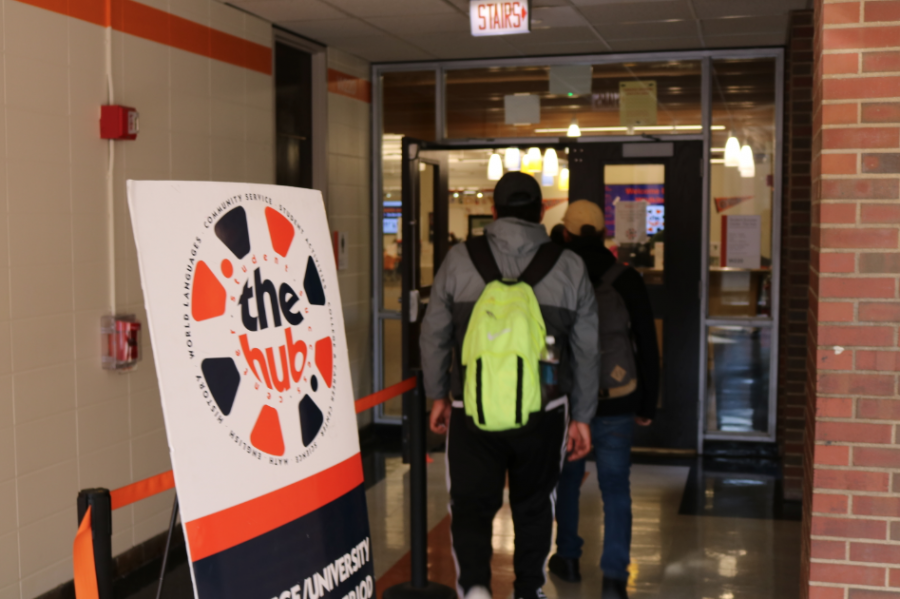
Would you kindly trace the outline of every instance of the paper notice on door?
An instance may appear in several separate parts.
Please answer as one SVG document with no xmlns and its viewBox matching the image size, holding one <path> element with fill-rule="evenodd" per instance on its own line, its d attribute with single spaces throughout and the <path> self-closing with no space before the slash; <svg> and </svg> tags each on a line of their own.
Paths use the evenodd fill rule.
<svg viewBox="0 0 900 599">
<path fill-rule="evenodd" d="M 627 127 L 657 125 L 657 90 L 656 81 L 652 80 L 645 81 L 620 81 L 619 94 L 620 124 Z"/>
<path fill-rule="evenodd" d="M 647 201 L 620 201 L 615 204 L 615 238 L 618 244 L 627 244 L 644 243 L 647 238 Z"/>
<path fill-rule="evenodd" d="M 759 269 L 761 262 L 761 215 L 722 215 L 722 231 L 721 264 L 726 267 L 753 269 Z"/>
</svg>

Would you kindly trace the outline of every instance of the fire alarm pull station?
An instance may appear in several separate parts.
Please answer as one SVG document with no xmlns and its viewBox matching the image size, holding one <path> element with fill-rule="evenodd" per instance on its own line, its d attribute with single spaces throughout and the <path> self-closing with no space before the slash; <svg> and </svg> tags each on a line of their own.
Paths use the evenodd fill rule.
<svg viewBox="0 0 900 599">
<path fill-rule="evenodd" d="M 119 315 L 115 316 L 104 316 L 101 321 L 102 351 L 101 361 L 103 369 L 109 370 L 128 371 L 134 370 L 141 358 L 140 351 L 140 338 L 141 326 L 134 315 Z"/>
<path fill-rule="evenodd" d="M 101 119 L 100 123 L 102 139 L 123 140 L 135 140 L 139 131 L 139 114 L 135 108 L 116 105 L 106 105 L 101 107 Z"/>
</svg>

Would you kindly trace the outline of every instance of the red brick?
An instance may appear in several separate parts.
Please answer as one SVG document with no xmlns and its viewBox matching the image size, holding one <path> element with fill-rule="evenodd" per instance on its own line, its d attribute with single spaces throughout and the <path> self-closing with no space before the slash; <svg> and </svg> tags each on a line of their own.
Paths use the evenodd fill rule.
<svg viewBox="0 0 900 599">
<path fill-rule="evenodd" d="M 885 249 L 898 249 L 898 230 L 894 228 L 867 228 L 863 229 L 851 228 L 830 228 L 821 230 L 820 248 L 848 249 L 872 249 L 876 248 Z"/>
<path fill-rule="evenodd" d="M 839 355 L 834 349 L 817 349 L 816 363 L 819 370 L 825 370 L 842 371 L 853 370 L 853 351 L 842 351 Z"/>
<path fill-rule="evenodd" d="M 821 199 L 897 199 L 900 195 L 900 182 L 895 179 L 829 179 L 821 182 Z"/>
<path fill-rule="evenodd" d="M 900 569 L 891 569 L 889 576 L 889 583 L 888 583 L 890 587 L 900 587 Z M 880 599 L 888 599 L 887 597 L 879 598 Z M 887 595 L 887 593 L 884 594 Z M 893 594 L 896 595 L 896 593 Z M 895 598 L 890 599 L 896 599 Z"/>
<path fill-rule="evenodd" d="M 850 322 L 854 320 L 854 307 L 852 303 L 840 302 L 822 302 L 819 304 L 818 317 L 819 322 Z M 842 256 L 845 254 L 827 254 L 831 256 Z"/>
<path fill-rule="evenodd" d="M 881 346 L 888 347 L 894 345 L 894 329 L 890 327 L 876 326 L 855 326 L 827 325 L 819 327 L 818 336 L 819 345 L 858 346 Z"/>
<path fill-rule="evenodd" d="M 841 398 L 821 397 L 816 399 L 816 409 L 817 417 L 824 418 L 852 418 L 853 402 L 851 398 Z"/>
<path fill-rule="evenodd" d="M 813 483 L 815 488 L 851 491 L 887 492 L 889 488 L 889 475 L 885 472 L 865 472 L 849 470 L 834 470 L 816 469 L 813 474 L 814 479 Z M 823 424 L 820 423 L 817 428 Z"/>
<path fill-rule="evenodd" d="M 862 155 L 862 172 L 866 174 L 872 173 L 877 174 L 893 174 L 900 173 L 900 154 L 894 153 L 867 153 Z"/>
<path fill-rule="evenodd" d="M 884 586 L 886 569 L 882 567 L 856 566 L 828 563 L 810 563 L 810 581 L 823 582 L 853 584 L 871 586 Z"/>
<path fill-rule="evenodd" d="M 856 53 L 843 53 L 841 54 L 829 54 L 821 56 L 823 74 L 854 74 L 858 72 L 859 66 L 859 55 Z"/>
<path fill-rule="evenodd" d="M 884 351 L 858 350 L 856 353 L 856 369 L 860 370 L 890 372 L 900 372 L 900 351 Z"/>
<path fill-rule="evenodd" d="M 857 174 L 857 154 L 821 154 L 821 169 L 823 174 Z"/>
<path fill-rule="evenodd" d="M 857 124 L 859 116 L 859 108 L 857 103 L 844 103 L 840 104 L 822 105 L 822 116 L 823 124 Z"/>
<path fill-rule="evenodd" d="M 883 420 L 900 420 L 900 400 L 892 399 L 888 400 L 880 399 L 867 399 L 863 398 L 858 400 L 857 409 L 857 417 L 862 419 Z"/>
<path fill-rule="evenodd" d="M 882 540 L 886 538 L 887 525 L 886 521 L 815 516 L 812 520 L 811 534 L 816 536 L 837 537 L 855 539 L 865 539 Z"/>
<path fill-rule="evenodd" d="M 810 558 L 817 559 L 844 560 L 846 557 L 846 542 L 840 541 L 831 541 L 815 539 L 811 541 L 810 554 Z"/>
<path fill-rule="evenodd" d="M 825 277 L 819 281 L 819 295 L 823 298 L 878 298 L 891 299 L 896 297 L 894 280 L 885 278 L 843 278 Z"/>
<path fill-rule="evenodd" d="M 816 445 L 814 452 L 814 462 L 818 465 L 845 466 L 849 466 L 849 447 L 841 445 Z M 844 506 L 839 513 L 846 513 L 846 497 L 842 495 L 825 495 L 824 497 L 831 499 L 823 500 L 828 502 L 832 505 L 839 497 L 844 499 Z"/>
<path fill-rule="evenodd" d="M 859 320 L 862 322 L 888 322 L 895 323 L 900 322 L 900 303 L 894 302 L 861 302 L 859 306 Z"/>
<path fill-rule="evenodd" d="M 897 595 L 895 592 L 883 591 L 879 591 L 867 589 L 849 589 L 849 599 L 897 599 Z"/>
<path fill-rule="evenodd" d="M 895 521 L 890 523 L 890 539 L 896 541 L 900 541 L 900 522 Z"/>
<path fill-rule="evenodd" d="M 875 224 L 900 223 L 900 205 L 892 204 L 863 204 L 861 207 L 861 217 L 860 222 L 866 224 Z"/>
<path fill-rule="evenodd" d="M 900 449 L 879 448 L 865 447 L 855 447 L 853 451 L 853 466 L 885 468 L 896 469 L 900 468 Z"/>
<path fill-rule="evenodd" d="M 860 2 L 847 2 L 831 4 L 825 4 L 823 7 L 823 22 L 828 25 L 839 24 L 847 24 L 860 22 Z"/>
<path fill-rule="evenodd" d="M 900 52 L 896 51 L 888 51 L 886 52 L 868 52 L 863 54 L 862 68 L 864 72 L 885 72 L 900 71 Z"/>
<path fill-rule="evenodd" d="M 892 26 L 868 27 L 825 29 L 822 36 L 823 47 L 831 50 L 893 47 L 900 38 L 900 27 Z"/>
<path fill-rule="evenodd" d="M 856 224 L 857 204 L 853 203 L 822 203 L 819 208 L 820 223 L 825 224 Z"/>
<path fill-rule="evenodd" d="M 900 498 L 896 497 L 860 496 L 855 496 L 853 500 L 853 514 L 857 515 L 872 516 L 880 516 L 894 518 L 900 517 Z"/>
<path fill-rule="evenodd" d="M 891 443 L 891 426 L 884 424 L 867 423 L 825 422 L 818 422 L 816 426 L 816 441 L 823 441 L 861 443 L 879 443 L 886 444 Z M 893 377 L 889 377 L 893 383 Z"/>
<path fill-rule="evenodd" d="M 900 130 L 893 128 L 854 127 L 850 128 L 828 129 L 822 130 L 822 149 L 830 149 L 885 148 L 897 148 L 900 144 Z M 899 88 L 896 95 L 900 95 Z M 826 80 L 830 81 L 842 81 L 840 80 Z"/>
<path fill-rule="evenodd" d="M 852 253 L 839 253 L 830 252 L 819 255 L 819 271 L 823 273 L 855 273 L 856 254 Z"/>
<path fill-rule="evenodd" d="M 900 103 L 896 102 L 883 102 L 879 103 L 862 103 L 861 116 L 862 123 L 893 123 L 900 122 Z"/>
<path fill-rule="evenodd" d="M 844 587 L 831 587 L 809 586 L 809 595 L 808 599 L 845 599 L 844 594 Z"/>
<path fill-rule="evenodd" d="M 865 543 L 854 543 L 850 543 L 850 561 L 865 562 L 876 564 L 885 563 L 900 564 L 900 546 L 887 544 Z"/>
<path fill-rule="evenodd" d="M 885 22 L 900 21 L 900 1 L 894 0 L 886 0 L 888 1 L 866 2 L 864 22 Z"/>
<path fill-rule="evenodd" d="M 876 253 L 872 254 L 864 253 L 860 255 L 860 272 L 873 274 L 877 273 L 896 274 L 900 274 L 900 253 Z"/>
</svg>

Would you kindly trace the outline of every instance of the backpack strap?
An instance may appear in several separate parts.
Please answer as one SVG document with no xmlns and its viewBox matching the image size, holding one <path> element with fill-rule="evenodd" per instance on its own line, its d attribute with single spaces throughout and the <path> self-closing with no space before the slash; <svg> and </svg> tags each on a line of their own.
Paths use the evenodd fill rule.
<svg viewBox="0 0 900 599">
<path fill-rule="evenodd" d="M 519 281 L 525 282 L 532 287 L 536 286 L 553 268 L 563 252 L 563 248 L 555 243 L 551 242 L 547 242 L 540 246 L 533 259 L 519 277 Z"/>
<path fill-rule="evenodd" d="M 496 262 L 489 244 L 487 236 L 482 235 L 478 236 L 470 236 L 465 243 L 467 249 L 470 257 L 476 269 L 486 284 L 502 279 L 502 274 Z"/>
<path fill-rule="evenodd" d="M 627 268 L 625 265 L 619 263 L 615 263 L 602 275 L 600 282 L 600 286 L 605 287 L 611 287 L 615 281 Z"/>
</svg>

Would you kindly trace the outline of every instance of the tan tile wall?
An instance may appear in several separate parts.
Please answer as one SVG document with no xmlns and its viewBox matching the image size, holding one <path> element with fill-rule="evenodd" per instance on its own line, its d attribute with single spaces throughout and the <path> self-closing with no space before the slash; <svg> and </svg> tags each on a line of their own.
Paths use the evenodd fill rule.
<svg viewBox="0 0 900 599">
<path fill-rule="evenodd" d="M 349 268 L 338 272 L 343 304 L 351 370 L 356 398 L 372 393 L 372 350 L 373 338 L 371 304 L 371 247 L 370 138 L 371 104 L 345 95 L 328 93 L 328 205 L 331 230 L 347 232 Z M 328 68 L 368 81 L 370 77 L 369 62 L 334 49 L 328 49 Z M 361 427 L 371 422 L 371 410 L 358 416 Z"/>
<path fill-rule="evenodd" d="M 137 372 L 121 375 L 100 370 L 99 320 L 109 309 L 106 191 L 107 144 L 98 137 L 99 105 L 106 103 L 103 28 L 13 0 L 0 0 L 2 32 L 0 146 L 0 599 L 30 599 L 72 578 L 72 543 L 76 527 L 75 499 L 78 489 L 96 486 L 115 488 L 171 468 L 149 341 L 145 335 L 144 360 Z M 114 31 L 115 102 L 139 108 L 142 128 L 137 142 L 115 142 L 115 285 L 117 310 L 145 319 L 135 251 L 125 199 L 125 180 L 133 178 L 274 182 L 272 77 Z M 273 43 L 270 25 L 212 0 L 143 0 L 146 4 L 264 45 Z M 113 513 L 113 553 L 119 553 L 165 529 L 172 500 L 170 492 Z M 351 276 L 345 285 L 356 288 L 366 287 Z"/>
</svg>

